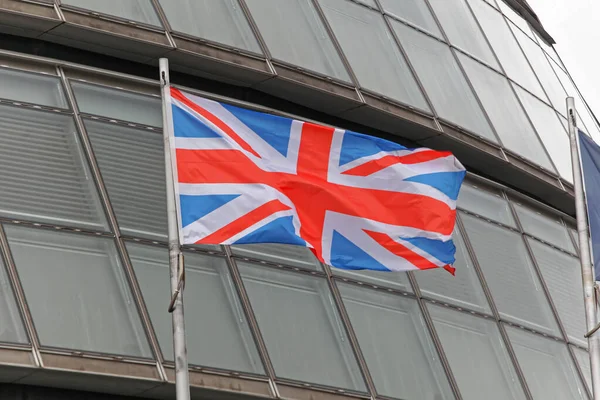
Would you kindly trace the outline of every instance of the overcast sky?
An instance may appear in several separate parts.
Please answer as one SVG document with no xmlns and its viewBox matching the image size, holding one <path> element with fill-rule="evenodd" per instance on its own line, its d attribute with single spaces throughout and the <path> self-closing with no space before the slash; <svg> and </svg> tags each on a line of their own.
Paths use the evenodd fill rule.
<svg viewBox="0 0 600 400">
<path fill-rule="evenodd" d="M 600 0 L 526 0 L 537 14 L 546 30 L 556 41 L 555 48 L 580 91 L 597 118 L 600 119 L 600 53 L 598 49 L 600 44 Z"/>
</svg>

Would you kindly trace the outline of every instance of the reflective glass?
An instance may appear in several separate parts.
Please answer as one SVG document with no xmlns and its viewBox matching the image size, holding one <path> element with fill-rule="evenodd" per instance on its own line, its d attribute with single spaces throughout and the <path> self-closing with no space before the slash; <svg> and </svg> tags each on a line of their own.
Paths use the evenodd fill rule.
<svg viewBox="0 0 600 400">
<path fill-rule="evenodd" d="M 517 99 L 507 79 L 503 76 L 464 55 L 459 54 L 459 58 L 494 126 L 504 146 L 508 149 L 551 171 L 554 169 L 540 141 L 532 127 Z"/>
<path fill-rule="evenodd" d="M 28 339 L 23 324 L 10 281 L 1 257 L 0 258 L 0 342 L 27 343 Z"/>
<path fill-rule="evenodd" d="M 392 25 L 407 53 L 409 58 L 416 70 L 419 77 L 435 108 L 440 116 L 492 141 L 497 141 L 477 101 L 448 46 L 397 21 L 392 21 Z"/>
<path fill-rule="evenodd" d="M 333 43 L 314 6 L 310 0 L 248 0 L 247 4 L 272 55 L 276 59 L 349 82 L 350 78 Z"/>
<path fill-rule="evenodd" d="M 526 20 L 518 14 L 509 6 L 505 4 L 503 0 L 500 0 L 498 4 L 501 11 L 512 23 L 529 36 L 533 38 L 533 33 Z"/>
<path fill-rule="evenodd" d="M 555 111 L 547 105 L 524 90 L 517 86 L 513 85 L 517 94 L 523 105 L 552 160 L 560 176 L 567 181 L 572 182 L 572 169 L 571 160 L 569 139 L 565 130 L 561 125 L 558 117 Z"/>
<path fill-rule="evenodd" d="M 534 399 L 588 399 L 587 395 L 579 378 L 572 360 L 564 343 L 559 342 L 515 328 L 507 327 L 508 333 L 522 371 Z"/>
<path fill-rule="evenodd" d="M 508 26 L 507 22 L 501 14 L 489 6 L 481 0 L 468 0 L 487 37 L 499 60 L 508 76 L 527 89 L 539 97 L 545 100 L 545 96 L 531 68 Z"/>
<path fill-rule="evenodd" d="M 469 211 L 490 219 L 512 227 L 516 227 L 509 204 L 500 191 L 482 186 L 472 182 L 465 182 L 461 187 L 457 204 L 458 207 Z"/>
<path fill-rule="evenodd" d="M 66 5 L 70 5 L 109 15 L 113 15 L 119 17 L 129 20 L 156 26 L 161 26 L 160 20 L 152 4 L 152 0 L 61 0 L 61 4 Z"/>
<path fill-rule="evenodd" d="M 558 311 L 559 317 L 571 341 L 587 348 L 587 340 L 583 337 L 587 331 L 584 308 L 581 268 L 578 259 L 532 239 L 527 238 L 545 282 L 548 287 L 555 306 Z"/>
<path fill-rule="evenodd" d="M 176 31 L 233 47 L 248 50 L 257 53 L 263 53 L 239 4 L 238 0 L 217 1 L 211 0 L 159 0 L 161 6 L 164 11 L 173 31 Z"/>
<path fill-rule="evenodd" d="M 463 50 L 485 62 L 496 69 L 499 69 L 498 64 L 483 34 L 465 0 L 429 0 L 450 42 Z"/>
<path fill-rule="evenodd" d="M 489 314 L 491 313 L 489 305 L 482 288 L 478 277 L 465 245 L 464 240 L 456 228 L 453 235 L 453 240 L 456 247 L 455 263 L 456 273 L 455 277 L 451 278 L 446 270 L 436 269 L 419 272 L 414 274 L 418 282 L 422 295 L 428 297 L 463 308 Z"/>
<path fill-rule="evenodd" d="M 255 258 L 260 260 L 264 260 L 279 264 L 301 267 L 314 270 L 322 270 L 320 263 L 309 249 L 305 247 L 292 245 L 270 244 L 253 244 L 251 245 L 240 245 L 231 247 L 234 254 L 250 258 Z"/>
<path fill-rule="evenodd" d="M 346 0 L 319 0 L 325 14 L 356 76 L 362 87 L 424 110 L 430 110 L 402 54 L 396 44 L 393 37 L 380 13 L 370 10 Z"/>
<path fill-rule="evenodd" d="M 556 246 L 571 252 L 575 253 L 574 247 L 570 239 L 566 228 L 562 223 L 559 218 L 542 212 L 528 206 L 513 201 L 514 206 L 524 231 L 545 241 Z"/>
<path fill-rule="evenodd" d="M 418 305 L 415 300 L 341 283 L 339 288 L 354 331 L 374 381 L 378 394 L 405 399 L 452 399 L 451 391 L 445 378 L 445 374 L 433 345 Z M 401 337 L 402 344 L 398 345 Z"/>
<path fill-rule="evenodd" d="M 461 214 L 461 218 L 465 226 L 468 236 L 492 294 L 493 298 L 500 313 L 503 317 L 517 324 L 529 327 L 545 333 L 559 335 L 559 329 L 546 297 L 541 283 L 529 256 L 521 235 L 507 229 L 483 221 L 475 217 Z"/>
<path fill-rule="evenodd" d="M 145 357 L 153 357 L 113 241 L 109 239 L 12 226 L 5 227 L 10 247 L 40 341 L 41 345 L 87 351 Z"/>
<path fill-rule="evenodd" d="M 489 400 L 526 399 L 523 391 L 497 326 L 494 321 L 476 317 L 449 309 L 427 304 L 429 311 L 458 385 L 463 399 L 468 400 L 477 400 L 484 399 Z"/>
<path fill-rule="evenodd" d="M 46 106 L 66 109 L 68 106 L 61 87 L 60 79 L 54 76 L 44 75 L 25 72 L 8 69 L 0 68 L 0 98 L 8 99 Z"/>
<path fill-rule="evenodd" d="M 126 91 L 72 81 L 71 84 L 75 95 L 79 110 L 84 113 L 93 114 L 109 118 L 113 118 L 136 123 L 159 127 L 162 127 L 162 111 L 160 98 L 137 94 Z"/>
<path fill-rule="evenodd" d="M 337 312 L 332 295 L 325 279 L 306 275 L 275 270 L 242 262 L 237 263 L 254 312 L 277 376 L 290 379 L 335 387 L 364 391 L 366 388 L 340 317 Z"/>
<path fill-rule="evenodd" d="M 573 229 L 574 228 L 569 228 L 569 229 L 571 236 L 574 240 L 576 244 L 577 248 L 579 248 L 579 238 L 577 230 Z"/>
<path fill-rule="evenodd" d="M 191 306 L 185 308 L 185 324 L 187 340 L 187 351 L 190 364 L 263 374 L 264 373 L 258 353 L 230 275 L 228 271 L 225 259 L 186 252 L 184 256 L 186 272 L 185 302 Z M 127 249 L 148 310 L 163 353 L 167 360 L 173 360 L 173 343 L 171 315 L 165 311 L 165 305 L 170 302 L 169 261 L 167 249 L 128 243 Z"/>
<path fill-rule="evenodd" d="M 87 166 L 79 141 L 73 118 L 69 116 L 0 105 L 0 188 L 0 214 L 6 217 L 58 224 L 79 226 L 94 229 L 104 229 L 106 225 L 104 216 L 92 177 Z"/>
<path fill-rule="evenodd" d="M 407 21 L 427 31 L 436 36 L 441 38 L 442 36 L 437 24 L 430 11 L 425 1 L 421 0 L 405 0 L 401 1 L 395 0 L 380 0 L 381 5 L 386 12 L 396 17 Z"/>
<path fill-rule="evenodd" d="M 571 346 L 573 350 L 579 366 L 582 371 L 585 381 L 589 389 L 592 389 L 591 374 L 590 361 L 588 352 L 577 347 Z"/>
<path fill-rule="evenodd" d="M 371 284 L 375 286 L 389 287 L 406 292 L 413 292 L 408 276 L 405 272 L 387 272 L 363 270 L 346 270 L 332 267 L 331 270 L 333 274 L 339 276 L 350 279 Z M 446 274 L 449 272 L 443 270 Z"/>
</svg>

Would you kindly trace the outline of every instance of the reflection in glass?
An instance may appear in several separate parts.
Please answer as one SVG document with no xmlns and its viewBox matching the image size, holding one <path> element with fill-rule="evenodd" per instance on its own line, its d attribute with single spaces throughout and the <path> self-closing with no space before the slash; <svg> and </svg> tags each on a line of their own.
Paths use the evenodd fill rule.
<svg viewBox="0 0 600 400">
<path fill-rule="evenodd" d="M 155 11 L 151 0 L 61 0 L 61 4 L 65 5 L 69 5 L 123 18 L 129 20 L 156 26 L 160 27 L 161 23 L 159 18 Z"/>
<path fill-rule="evenodd" d="M 27 343 L 28 339 L 23 324 L 10 281 L 1 257 L 0 258 L 0 342 Z"/>
<path fill-rule="evenodd" d="M 470 182 L 465 182 L 461 187 L 457 203 L 457 207 L 467 210 L 471 212 L 512 227 L 516 227 L 513 216 L 508 203 L 500 191 L 489 188 Z"/>
<path fill-rule="evenodd" d="M 571 252 L 575 253 L 574 247 L 565 227 L 558 217 L 553 216 L 549 214 L 543 213 L 531 207 L 513 201 L 514 206 L 524 231 L 545 241 L 556 246 Z"/>
<path fill-rule="evenodd" d="M 423 29 L 440 38 L 443 37 L 425 1 L 419 0 L 406 0 L 402 1 L 392 0 L 379 0 L 384 10 L 384 11 L 396 17 L 407 21 Z"/>
<path fill-rule="evenodd" d="M 151 358 L 152 354 L 113 241 L 109 239 L 12 226 L 5 226 L 10 247 L 39 338 L 42 345 L 86 351 Z"/>
<path fill-rule="evenodd" d="M 0 98 L 19 101 L 51 107 L 63 108 L 64 109 L 69 108 L 63 93 L 60 81 L 58 77 L 0 68 Z"/>
</svg>

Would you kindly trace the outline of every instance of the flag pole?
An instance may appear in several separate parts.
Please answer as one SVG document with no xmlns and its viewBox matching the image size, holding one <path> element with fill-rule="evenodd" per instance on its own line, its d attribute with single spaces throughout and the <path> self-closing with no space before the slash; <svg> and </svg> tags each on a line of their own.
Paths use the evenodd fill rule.
<svg viewBox="0 0 600 400">
<path fill-rule="evenodd" d="M 584 301 L 588 334 L 587 333 L 593 390 L 593 399 L 600 400 L 600 337 L 598 333 L 591 333 L 597 324 L 596 303 L 594 288 L 595 283 L 591 259 L 587 214 L 581 169 L 580 158 L 578 148 L 578 131 L 574 101 L 574 97 L 568 97 L 566 101 L 571 152 L 575 197 L 577 228 L 580 252 L 580 264 L 581 264 Z"/>
<path fill-rule="evenodd" d="M 163 118 L 163 132 L 165 167 L 168 226 L 168 238 L 171 296 L 171 303 L 168 311 L 172 313 L 173 343 L 175 366 L 176 400 L 190 400 L 189 376 L 185 334 L 183 299 L 183 287 L 184 279 L 183 260 L 180 248 L 179 229 L 177 214 L 175 184 L 173 169 L 171 139 L 173 135 L 173 125 L 170 95 L 170 84 L 168 59 L 160 58 L 159 65 Z"/>
</svg>

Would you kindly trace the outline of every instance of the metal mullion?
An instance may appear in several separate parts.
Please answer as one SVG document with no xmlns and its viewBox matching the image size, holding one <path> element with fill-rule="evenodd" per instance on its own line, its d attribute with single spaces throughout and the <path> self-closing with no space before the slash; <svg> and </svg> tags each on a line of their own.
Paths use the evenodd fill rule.
<svg viewBox="0 0 600 400">
<path fill-rule="evenodd" d="M 244 0 L 238 0 L 241 10 L 249 24 L 252 31 L 266 59 L 268 65 L 272 72 L 276 73 L 271 63 L 272 55 L 259 29 L 257 24 L 252 15 L 249 8 Z"/>
<path fill-rule="evenodd" d="M 14 260 L 12 257 L 8 240 L 2 224 L 0 224 L 0 259 L 4 259 L 4 263 L 8 274 L 8 278 L 12 287 L 16 302 L 19 309 L 23 324 L 29 339 L 31 346 L 32 353 L 36 366 L 43 367 L 43 360 L 40 351 L 40 341 L 34 325 L 33 320 L 17 270 Z"/>
<path fill-rule="evenodd" d="M 466 229 L 459 214 L 457 212 L 456 220 L 456 224 L 462 236 L 467 252 L 475 270 L 488 302 L 497 326 L 500 332 L 504 345 L 506 348 L 525 395 L 528 400 L 534 400 L 518 361 L 518 360 L 507 333 L 502 323 L 502 320 L 498 309 L 493 298 L 491 291 L 487 283 L 474 249 L 467 234 Z"/>
<path fill-rule="evenodd" d="M 137 310 L 141 318 L 141 322 L 153 353 L 156 358 L 156 364 L 161 380 L 168 381 L 164 367 L 162 363 L 163 359 L 157 337 L 153 329 L 149 315 L 130 260 L 126 248 L 125 244 L 121 236 L 115 213 L 110 202 L 107 189 L 101 175 L 100 170 L 93 152 L 93 149 L 78 108 L 73 91 L 65 75 L 63 68 L 59 66 L 57 71 L 62 83 L 67 100 L 71 105 L 74 115 L 76 127 L 79 131 L 84 153 L 89 164 L 90 170 L 99 193 L 101 202 L 105 211 L 111 230 L 116 236 L 115 241 L 119 257 L 122 262 Z"/>
<path fill-rule="evenodd" d="M 587 395 L 588 395 L 588 399 L 593 399 L 593 395 L 591 392 L 590 388 L 589 388 L 584 376 L 583 370 L 580 366 L 574 351 L 571 344 L 566 344 L 569 353 L 572 361 L 574 364 L 581 383 L 586 391 Z M 586 351 L 590 351 L 588 350 L 586 349 Z"/>
<path fill-rule="evenodd" d="M 277 387 L 276 380 L 277 379 L 272 362 L 268 353 L 267 347 L 259 327 L 258 322 L 254 314 L 249 297 L 244 286 L 242 278 L 235 259 L 232 254 L 230 246 L 222 246 L 225 254 L 227 264 L 235 287 L 240 300 L 241 305 L 249 326 L 250 331 L 255 341 L 256 347 L 266 373 L 268 377 L 270 386 L 275 398 L 281 398 Z"/>
<path fill-rule="evenodd" d="M 171 34 L 172 30 L 170 23 L 159 2 L 159 0 L 151 0 L 152 5 L 165 31 L 166 36 L 170 44 L 173 49 L 177 49 L 177 46 Z"/>
</svg>

